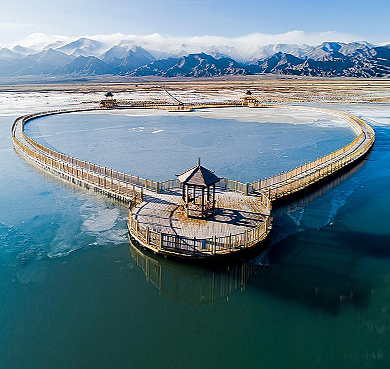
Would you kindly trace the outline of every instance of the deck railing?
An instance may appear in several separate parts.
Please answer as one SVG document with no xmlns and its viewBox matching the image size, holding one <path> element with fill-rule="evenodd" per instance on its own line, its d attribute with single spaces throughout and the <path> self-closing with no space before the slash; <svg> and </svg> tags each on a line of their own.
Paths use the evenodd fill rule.
<svg viewBox="0 0 390 369">
<path fill-rule="evenodd" d="M 162 251 L 178 255 L 187 256 L 203 256 L 205 257 L 218 254 L 225 254 L 247 248 L 257 244 L 266 238 L 271 228 L 271 216 L 266 216 L 264 222 L 253 228 L 247 229 L 243 232 L 219 237 L 216 236 L 212 237 L 199 239 L 156 231 L 147 226 L 143 225 L 135 219 L 130 208 L 129 210 L 128 225 L 130 233 L 135 239 L 143 245 L 158 252 Z"/>
<path fill-rule="evenodd" d="M 128 226 L 131 234 L 143 244 L 152 249 L 184 255 L 212 255 L 226 253 L 249 247 L 265 239 L 271 228 L 271 216 L 265 216 L 265 221 L 254 228 L 248 228 L 244 232 L 232 235 L 199 239 L 159 232 L 142 225 L 132 215 L 132 209 L 143 201 L 143 190 L 158 192 L 180 188 L 180 182 L 176 179 L 161 182 L 143 178 L 101 166 L 69 156 L 46 147 L 27 136 L 24 131 L 24 126 L 28 121 L 40 117 L 63 113 L 102 110 L 101 108 L 88 108 L 86 109 L 65 109 L 27 115 L 16 119 L 12 127 L 12 137 L 16 147 L 26 156 L 45 169 L 61 176 L 72 182 L 91 187 L 111 196 L 118 198 L 129 203 L 129 217 Z M 220 189 L 238 192 L 248 195 L 252 193 L 259 197 L 265 209 L 271 210 L 271 201 L 300 190 L 335 172 L 356 160 L 366 153 L 374 143 L 375 137 L 374 131 L 368 124 L 356 117 L 346 113 L 322 109 L 314 109 L 339 116 L 349 121 L 358 135 L 354 140 L 343 148 L 286 172 L 272 177 L 248 183 L 222 178 L 217 185 Z M 233 106 L 228 104 L 206 104 L 195 107 Z M 21 124 L 20 133 L 16 132 L 17 122 Z"/>
<path fill-rule="evenodd" d="M 317 109 L 320 111 L 337 115 L 347 120 L 351 123 L 352 127 L 358 135 L 353 141 L 340 149 L 330 153 L 313 161 L 306 163 L 287 172 L 253 182 L 249 186 L 248 192 L 254 192 L 258 191 L 265 192 L 272 201 L 303 189 L 327 176 L 332 174 L 353 162 L 368 152 L 372 146 L 375 140 L 375 133 L 371 126 L 360 119 L 354 116 L 345 113 L 322 109 Z"/>
<path fill-rule="evenodd" d="M 37 143 L 25 134 L 23 129 L 22 134 L 26 141 L 31 144 L 31 147 L 27 146 L 18 139 L 15 131 L 18 118 L 12 126 L 12 137 L 16 147 L 20 149 L 22 153 L 47 170 L 63 177 L 74 183 L 90 187 L 105 193 L 110 196 L 126 201 L 134 195 L 138 193 L 142 190 L 130 181 L 126 181 L 127 176 L 123 173 L 116 172 L 106 168 L 103 168 L 94 164 L 77 159 L 55 151 Z M 41 112 L 20 118 L 22 124 L 24 124 L 29 120 L 41 116 Z M 52 111 L 50 114 L 57 114 L 67 111 Z M 146 186 L 149 183 L 145 182 Z"/>
<path fill-rule="evenodd" d="M 89 109 L 66 109 L 50 111 L 42 113 L 37 113 L 24 116 L 20 118 L 22 127 L 21 128 L 21 133 L 26 141 L 30 143 L 30 145 L 38 150 L 44 158 L 45 163 L 54 160 L 64 164 L 72 173 L 72 171 L 76 173 L 79 171 L 87 172 L 93 176 L 105 178 L 105 182 L 113 181 L 115 183 L 122 182 L 122 185 L 134 186 L 156 192 L 160 192 L 160 182 L 125 173 L 109 168 L 100 166 L 87 161 L 81 160 L 53 150 L 40 144 L 28 136 L 27 135 L 24 130 L 24 125 L 33 119 L 45 116 L 71 112 L 77 112 L 97 110 L 103 110 L 100 108 L 93 108 Z M 12 130 L 13 132 L 13 138 L 14 142 L 20 143 L 16 136 L 15 128 L 17 120 L 15 122 Z"/>
</svg>

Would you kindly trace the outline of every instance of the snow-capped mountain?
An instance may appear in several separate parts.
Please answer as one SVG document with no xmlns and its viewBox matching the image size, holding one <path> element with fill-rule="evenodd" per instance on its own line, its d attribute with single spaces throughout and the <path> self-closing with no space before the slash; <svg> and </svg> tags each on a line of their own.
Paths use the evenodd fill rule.
<svg viewBox="0 0 390 369">
<path fill-rule="evenodd" d="M 93 56 L 97 57 L 104 51 L 106 46 L 103 42 L 85 38 L 81 38 L 77 40 L 64 45 L 58 48 L 57 50 L 64 53 L 75 57 L 82 56 Z"/>
<path fill-rule="evenodd" d="M 353 77 L 390 76 L 390 48 L 389 44 L 373 45 L 364 41 L 347 43 L 335 42 L 325 42 L 316 46 L 292 44 L 250 45 L 242 45 L 238 43 L 231 45 L 218 44 L 212 37 L 209 46 L 202 43 L 176 43 L 155 33 L 138 44 L 129 36 L 118 35 L 97 39 L 85 37 L 70 41 L 62 39 L 58 40 L 47 39 L 38 44 L 27 46 L 16 45 L 11 48 L 0 48 L 0 75 L 5 76 L 33 75 L 37 74 L 57 76 L 62 75 L 81 75 L 108 74 L 131 75 L 188 76 L 211 76 L 215 75 L 271 73 L 316 76 L 349 76 Z"/>
</svg>

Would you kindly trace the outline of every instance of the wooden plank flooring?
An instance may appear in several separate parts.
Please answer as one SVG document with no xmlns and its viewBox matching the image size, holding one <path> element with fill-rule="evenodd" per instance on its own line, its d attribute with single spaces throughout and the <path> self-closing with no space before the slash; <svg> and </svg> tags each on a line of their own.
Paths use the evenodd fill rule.
<svg viewBox="0 0 390 369">
<path fill-rule="evenodd" d="M 216 207 L 215 216 L 211 217 L 206 220 L 191 218 L 187 218 L 182 204 L 182 200 L 180 191 L 170 191 L 169 193 L 157 194 L 148 191 L 144 193 L 144 202 L 134 210 L 134 217 L 141 225 L 149 227 L 155 231 L 189 237 L 190 238 L 202 238 L 226 236 L 230 234 L 235 234 L 243 232 L 249 228 L 254 228 L 264 222 L 266 216 L 270 215 L 268 210 L 261 203 L 259 197 L 253 196 L 245 196 L 238 193 L 223 191 L 216 192 Z"/>
</svg>

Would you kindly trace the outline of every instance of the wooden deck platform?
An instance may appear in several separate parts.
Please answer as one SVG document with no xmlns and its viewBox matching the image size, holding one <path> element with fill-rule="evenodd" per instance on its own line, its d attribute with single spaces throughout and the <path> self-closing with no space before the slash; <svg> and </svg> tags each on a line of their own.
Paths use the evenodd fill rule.
<svg viewBox="0 0 390 369">
<path fill-rule="evenodd" d="M 242 233 L 249 228 L 255 228 L 266 221 L 266 217 L 270 216 L 270 212 L 265 205 L 261 203 L 261 198 L 256 196 L 246 196 L 240 193 L 219 190 L 216 194 L 216 206 L 215 215 L 206 220 L 186 217 L 182 202 L 181 190 L 172 191 L 165 193 L 156 194 L 148 191 L 148 193 L 144 192 L 143 202 L 133 210 L 133 217 L 142 226 L 148 226 L 156 231 L 170 234 L 174 234 L 191 238 L 204 239 L 202 238 L 220 237 L 232 234 Z"/>
</svg>

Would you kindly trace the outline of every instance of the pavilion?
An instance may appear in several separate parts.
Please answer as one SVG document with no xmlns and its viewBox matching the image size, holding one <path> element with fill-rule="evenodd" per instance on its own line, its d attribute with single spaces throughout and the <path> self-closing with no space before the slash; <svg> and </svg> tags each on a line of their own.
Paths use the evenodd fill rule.
<svg viewBox="0 0 390 369">
<path fill-rule="evenodd" d="M 208 169 L 200 165 L 200 157 L 198 160 L 198 165 L 179 175 L 178 178 L 182 185 L 182 197 L 187 217 L 204 218 L 210 217 L 214 214 L 215 206 L 215 186 L 219 181 L 221 179 Z"/>
<path fill-rule="evenodd" d="M 117 106 L 117 102 L 116 99 L 112 98 L 114 97 L 113 93 L 109 91 L 110 92 L 105 93 L 105 95 L 106 99 L 105 99 L 100 102 L 100 106 L 106 108 L 113 108 Z"/>
<path fill-rule="evenodd" d="M 247 90 L 245 94 L 241 99 L 241 101 L 242 105 L 252 107 L 256 106 L 259 102 L 257 98 L 253 96 L 251 91 L 249 90 Z"/>
</svg>

